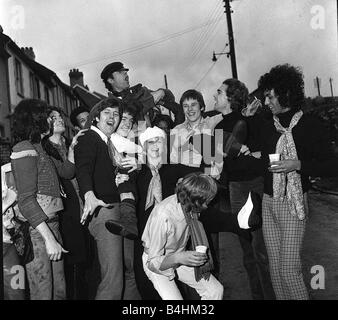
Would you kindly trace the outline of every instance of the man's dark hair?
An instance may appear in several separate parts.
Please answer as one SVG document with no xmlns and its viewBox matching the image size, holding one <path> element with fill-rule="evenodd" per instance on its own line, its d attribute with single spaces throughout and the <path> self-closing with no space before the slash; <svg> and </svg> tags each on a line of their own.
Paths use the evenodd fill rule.
<svg viewBox="0 0 338 320">
<path fill-rule="evenodd" d="M 17 143 L 24 140 L 28 140 L 32 143 L 39 143 L 41 140 L 41 134 L 48 132 L 50 127 L 48 121 L 48 107 L 47 103 L 41 100 L 33 99 L 24 99 L 17 105 L 12 116 L 13 126 L 13 135 L 15 143 Z"/>
<path fill-rule="evenodd" d="M 191 89 L 184 92 L 181 97 L 180 102 L 181 107 L 183 108 L 183 104 L 184 100 L 186 100 L 193 99 L 198 101 L 201 109 L 202 113 L 203 114 L 206 108 L 203 96 L 199 91 L 192 89 Z"/>
<path fill-rule="evenodd" d="M 120 117 L 121 120 L 122 116 L 122 102 L 120 99 L 113 97 L 115 96 L 111 96 L 109 97 L 104 99 L 99 102 L 94 106 L 90 112 L 86 123 L 84 128 L 86 129 L 90 128 L 91 125 L 96 125 L 97 122 L 95 118 L 100 116 L 100 112 L 107 108 L 118 108 Z"/>
<path fill-rule="evenodd" d="M 55 111 L 59 113 L 62 117 L 66 117 L 66 115 L 63 109 L 59 107 L 55 106 L 48 106 L 48 113 L 50 116 L 51 112 Z"/>
<path fill-rule="evenodd" d="M 278 65 L 274 67 L 267 73 L 260 77 L 258 83 L 258 87 L 265 91 L 274 89 L 276 95 L 280 104 L 284 108 L 290 108 L 295 110 L 300 109 L 303 103 L 305 98 L 304 93 L 304 84 L 303 75 L 301 69 L 298 67 L 291 66 L 290 64 L 285 64 L 281 65 Z"/>
<path fill-rule="evenodd" d="M 80 124 L 78 123 L 77 116 L 82 113 L 84 112 L 88 112 L 89 114 L 89 110 L 86 108 L 82 106 L 78 107 L 73 110 L 72 111 L 70 115 L 70 120 L 73 126 L 76 127 L 76 126 L 80 127 Z"/>
<path fill-rule="evenodd" d="M 176 188 L 176 192 L 178 200 L 181 204 L 185 212 L 200 212 L 205 209 L 207 204 L 214 198 L 217 192 L 217 185 L 213 178 L 201 172 L 195 172 L 185 176 L 181 182 L 179 182 Z"/>
<path fill-rule="evenodd" d="M 103 80 L 105 87 L 109 92 L 113 92 L 114 90 L 111 84 L 111 83 L 108 82 L 109 77 L 110 78 L 113 78 L 113 75 L 110 76 L 106 79 Z"/>
<path fill-rule="evenodd" d="M 122 116 L 123 114 L 123 113 L 127 113 L 133 117 L 133 123 L 135 123 L 138 118 L 138 116 L 141 109 L 142 111 L 142 104 L 137 100 L 132 99 L 124 102 L 122 102 Z"/>
<path fill-rule="evenodd" d="M 233 78 L 231 78 L 224 81 L 223 80 L 223 84 L 227 85 L 227 87 L 226 94 L 229 99 L 230 103 L 230 106 L 233 111 L 241 112 L 243 108 L 247 106 L 249 92 L 245 84 L 238 80 Z"/>
</svg>

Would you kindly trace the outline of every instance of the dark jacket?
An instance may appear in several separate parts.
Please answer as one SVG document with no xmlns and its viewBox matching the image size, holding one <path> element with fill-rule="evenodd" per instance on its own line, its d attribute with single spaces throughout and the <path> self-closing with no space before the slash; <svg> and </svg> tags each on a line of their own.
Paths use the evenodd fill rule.
<svg viewBox="0 0 338 320">
<path fill-rule="evenodd" d="M 151 207 L 145 210 L 145 206 L 148 189 L 152 176 L 151 171 L 147 165 L 142 165 L 142 167 L 138 174 L 137 178 L 138 202 L 137 208 L 138 226 L 139 233 L 141 237 L 150 214 L 154 206 Z M 135 243 L 134 268 L 136 281 L 138 288 L 143 300 L 161 300 L 153 285 L 144 272 L 142 261 L 143 247 L 141 240 L 136 240 Z M 162 199 L 174 194 L 177 181 L 180 178 L 191 172 L 197 171 L 200 169 L 177 164 L 173 165 L 169 164 L 163 164 L 159 171 L 162 187 Z"/>
<path fill-rule="evenodd" d="M 297 152 L 298 157 L 301 162 L 301 168 L 300 172 L 302 185 L 304 194 L 310 189 L 310 185 L 309 176 L 317 177 L 318 176 L 334 176 L 338 175 L 338 159 L 334 155 L 330 146 L 330 141 L 328 133 L 323 124 L 318 118 L 308 115 L 303 115 L 296 126 L 293 128 L 292 132 Z M 270 195 L 273 195 L 272 186 L 272 173 L 268 172 L 269 161 L 268 154 L 275 153 L 278 140 L 281 134 L 276 129 L 272 120 L 257 116 L 252 119 L 260 129 L 260 140 L 262 152 L 262 157 L 265 169 L 265 181 L 264 192 Z M 295 112 L 292 110 L 278 115 L 280 122 L 283 127 L 288 127 Z"/>
<path fill-rule="evenodd" d="M 221 176 L 220 183 L 226 185 L 226 181 L 244 181 L 251 180 L 259 176 L 263 175 L 263 164 L 261 160 L 251 156 L 241 154 L 237 157 L 228 157 L 224 158 L 224 163 L 223 170 Z M 260 151 L 259 134 L 259 130 L 256 123 L 251 124 L 247 123 L 247 137 L 243 144 L 247 145 L 251 152 Z M 235 111 L 231 113 L 224 116 L 222 121 L 217 124 L 214 130 L 222 130 L 231 133 L 234 127 L 239 120 L 247 120 L 239 113 Z"/>
<path fill-rule="evenodd" d="M 83 136 L 79 137 L 78 142 L 74 149 L 75 157 L 76 176 L 79 186 L 81 198 L 84 198 L 85 193 L 89 191 L 93 191 L 96 197 L 106 203 L 113 203 L 120 202 L 120 198 L 118 192 L 115 181 L 115 169 L 109 156 L 107 144 L 102 140 L 98 133 L 92 130 L 87 130 Z"/>
<path fill-rule="evenodd" d="M 159 170 L 161 180 L 162 190 L 162 198 L 163 200 L 169 196 L 173 195 L 175 192 L 176 184 L 179 178 L 183 177 L 188 174 L 193 172 L 200 171 L 200 168 L 190 167 L 179 164 L 163 164 Z M 152 176 L 151 171 L 147 165 L 143 165 L 138 175 L 137 180 L 137 187 L 139 199 L 138 200 L 138 208 L 137 212 L 138 216 L 139 228 L 140 233 L 142 234 L 150 213 L 154 207 L 149 208 L 145 212 L 145 206 L 148 189 Z"/>
<path fill-rule="evenodd" d="M 144 115 L 148 114 L 152 122 L 154 119 L 154 111 L 155 105 L 153 97 L 151 94 L 152 91 L 145 87 L 140 84 L 134 86 L 124 90 L 121 92 L 111 92 L 110 94 L 116 97 L 119 97 L 128 104 L 128 101 L 137 100 L 142 105 L 142 110 L 138 110 L 138 113 L 136 121 L 141 121 L 145 120 Z M 175 126 L 179 124 L 184 122 L 185 117 L 183 109 L 180 105 L 175 102 L 175 98 L 171 91 L 167 89 L 163 89 L 165 93 L 164 98 L 158 103 L 162 105 L 174 114 L 175 118 Z"/>
</svg>

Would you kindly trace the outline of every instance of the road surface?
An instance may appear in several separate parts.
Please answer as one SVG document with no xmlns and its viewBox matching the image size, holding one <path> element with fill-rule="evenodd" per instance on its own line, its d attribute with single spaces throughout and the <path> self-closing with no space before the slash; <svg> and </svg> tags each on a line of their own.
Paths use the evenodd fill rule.
<svg viewBox="0 0 338 320">
<path fill-rule="evenodd" d="M 309 290 L 310 299 L 319 300 L 338 300 L 338 196 L 325 194 L 314 191 L 310 191 L 309 196 L 310 214 L 305 235 L 303 249 L 301 254 L 303 263 L 303 270 L 304 280 Z M 242 259 L 242 253 L 240 245 L 236 235 L 229 233 L 220 233 L 220 259 L 221 263 L 220 274 L 220 279 L 225 288 L 224 295 L 224 300 L 234 300 L 251 299 L 250 291 L 246 272 L 243 266 Z M 325 289 L 311 289 L 311 279 L 315 276 L 319 275 L 317 266 L 322 266 L 324 271 L 324 281 Z M 315 279 L 312 281 L 318 283 Z"/>
</svg>

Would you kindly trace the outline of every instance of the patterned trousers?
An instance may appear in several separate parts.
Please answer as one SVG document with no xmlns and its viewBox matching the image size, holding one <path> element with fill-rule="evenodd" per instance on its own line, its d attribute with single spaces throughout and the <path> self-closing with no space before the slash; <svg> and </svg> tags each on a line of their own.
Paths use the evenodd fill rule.
<svg viewBox="0 0 338 320">
<path fill-rule="evenodd" d="M 286 201 L 274 199 L 268 195 L 264 193 L 262 207 L 263 213 L 263 233 L 268 255 L 270 268 L 270 273 L 275 294 L 278 300 L 308 300 L 309 296 L 303 279 L 300 255 L 303 241 L 306 224 L 305 220 L 302 221 L 290 214 Z"/>
</svg>

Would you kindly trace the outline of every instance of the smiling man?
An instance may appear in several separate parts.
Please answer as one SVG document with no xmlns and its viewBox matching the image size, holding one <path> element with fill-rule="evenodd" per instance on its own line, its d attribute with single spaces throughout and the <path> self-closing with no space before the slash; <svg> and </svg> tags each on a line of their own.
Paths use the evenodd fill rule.
<svg viewBox="0 0 338 320">
<path fill-rule="evenodd" d="M 89 111 L 85 108 L 82 106 L 76 108 L 71 112 L 70 116 L 70 120 L 75 129 L 78 131 L 84 128 L 85 125 L 89 114 Z"/>
<path fill-rule="evenodd" d="M 170 141 L 172 146 L 170 152 L 170 159 L 171 163 L 180 163 L 187 166 L 196 167 L 201 167 L 203 156 L 193 147 L 193 143 L 187 143 L 191 137 L 200 134 L 206 134 L 211 135 L 213 130 L 218 122 L 222 120 L 222 114 L 218 114 L 212 117 L 203 117 L 206 108 L 202 94 L 195 90 L 191 89 L 184 92 L 180 100 L 180 104 L 185 114 L 185 122 L 176 126 L 171 132 Z M 206 173 L 211 174 L 215 177 L 219 176 L 219 172 L 216 165 L 207 168 Z"/>
<path fill-rule="evenodd" d="M 236 79 L 229 78 L 223 81 L 214 96 L 215 100 L 215 110 L 221 112 L 223 116 L 222 121 L 218 123 L 215 129 L 224 132 L 235 132 L 237 128 L 241 128 L 242 133 L 237 132 L 236 136 L 250 149 L 250 155 L 242 153 L 235 157 L 224 157 L 224 165 L 220 181 L 221 184 L 229 186 L 229 191 L 231 210 L 232 214 L 237 216 L 247 199 L 250 192 L 254 192 L 262 198 L 264 181 L 263 177 L 262 162 L 260 158 L 260 151 L 258 147 L 257 134 L 257 129 L 252 126 L 248 128 L 246 120 L 242 115 L 242 110 L 248 105 L 248 90 L 244 83 Z M 264 299 L 268 300 L 275 299 L 270 278 L 268 262 L 266 249 L 264 244 L 262 228 L 256 228 L 253 230 L 246 230 L 251 233 L 252 238 L 239 236 L 239 240 L 243 254 L 243 264 L 247 273 L 251 291 L 252 299 L 256 300 L 260 300 Z"/>
<path fill-rule="evenodd" d="M 116 130 L 119 125 L 122 114 L 121 104 L 118 99 L 112 97 L 103 100 L 93 107 L 89 115 L 86 127 L 91 128 L 79 140 L 75 148 L 76 173 L 80 189 L 80 193 L 85 201 L 81 222 L 85 223 L 87 218 L 91 217 L 88 227 L 96 242 L 101 273 L 101 280 L 96 295 L 96 300 L 140 299 L 136 286 L 133 268 L 133 246 L 125 239 L 108 231 L 105 226 L 106 220 L 120 220 L 120 198 L 115 181 L 115 172 L 110 152 L 111 136 Z"/>
<path fill-rule="evenodd" d="M 301 70 L 288 64 L 274 66 L 270 71 L 259 79 L 258 87 L 265 93 L 265 103 L 271 110 L 274 119 L 266 121 L 261 120 L 260 126 L 261 130 L 262 157 L 267 167 L 264 184 L 263 209 L 263 229 L 264 239 L 267 249 L 273 286 L 277 299 L 286 300 L 307 300 L 309 296 L 303 279 L 300 255 L 303 242 L 308 212 L 307 194 L 311 186 L 308 176 L 328 176 L 337 175 L 337 160 L 333 156 L 327 132 L 322 123 L 315 117 L 304 114 L 301 108 L 304 101 L 304 82 Z M 276 153 L 280 154 L 280 160 L 269 164 L 268 155 Z"/>
</svg>

